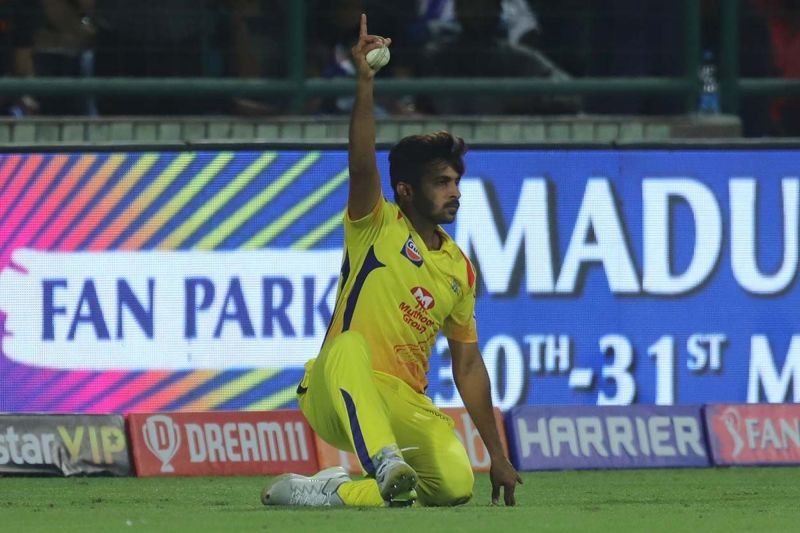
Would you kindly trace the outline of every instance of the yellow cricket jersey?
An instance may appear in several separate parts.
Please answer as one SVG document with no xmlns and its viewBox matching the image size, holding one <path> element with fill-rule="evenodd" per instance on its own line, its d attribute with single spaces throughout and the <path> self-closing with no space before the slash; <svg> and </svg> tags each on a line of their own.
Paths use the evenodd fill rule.
<svg viewBox="0 0 800 533">
<path fill-rule="evenodd" d="M 437 228 L 443 240 L 440 250 L 429 250 L 397 205 L 381 198 L 371 213 L 358 220 L 351 220 L 346 213 L 344 222 L 345 250 L 334 312 L 322 348 L 342 332 L 355 331 L 362 334 L 370 348 L 373 369 L 398 377 L 422 394 L 427 387 L 428 358 L 441 328 L 446 337 L 460 342 L 478 342 L 474 316 L 475 298 L 475 275 L 472 265 L 454 241 L 441 228 Z"/>
</svg>

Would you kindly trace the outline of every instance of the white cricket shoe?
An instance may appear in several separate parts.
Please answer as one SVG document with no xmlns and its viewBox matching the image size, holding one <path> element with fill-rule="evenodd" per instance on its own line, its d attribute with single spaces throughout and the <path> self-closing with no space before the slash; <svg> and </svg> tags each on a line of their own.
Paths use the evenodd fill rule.
<svg viewBox="0 0 800 533">
<path fill-rule="evenodd" d="M 381 496 L 389 507 L 403 507 L 412 505 L 416 499 L 417 495 L 415 489 L 417 482 L 417 475 L 413 468 L 405 462 L 398 447 L 394 445 L 383 448 L 373 459 L 377 465 L 375 477 Z"/>
<path fill-rule="evenodd" d="M 294 474 L 287 474 L 279 476 L 263 489 L 261 495 L 261 500 L 264 505 L 313 506 L 344 506 L 343 502 L 337 493 L 338 486 L 352 480 L 344 468 L 338 466 L 325 469 L 310 477 Z"/>
</svg>

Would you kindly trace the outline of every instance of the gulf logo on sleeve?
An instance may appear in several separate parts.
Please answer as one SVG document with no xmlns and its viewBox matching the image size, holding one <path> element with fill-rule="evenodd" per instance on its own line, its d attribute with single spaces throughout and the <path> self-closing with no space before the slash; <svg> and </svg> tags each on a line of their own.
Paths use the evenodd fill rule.
<svg viewBox="0 0 800 533">
<path fill-rule="evenodd" d="M 423 263 L 423 259 L 420 252 L 411 235 L 409 235 L 408 239 L 405 244 L 401 250 L 401 254 L 414 264 L 416 267 L 421 267 Z"/>
</svg>

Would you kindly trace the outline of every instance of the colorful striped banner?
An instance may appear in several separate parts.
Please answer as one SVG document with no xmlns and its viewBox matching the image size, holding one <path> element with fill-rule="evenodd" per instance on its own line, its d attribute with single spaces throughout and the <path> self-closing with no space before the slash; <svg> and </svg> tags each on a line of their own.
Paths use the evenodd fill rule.
<svg viewBox="0 0 800 533">
<path fill-rule="evenodd" d="M 346 160 L 341 152 L 280 152 L 188 151 L 159 153 L 145 152 L 46 154 L 11 154 L 0 156 L 0 273 L 13 265 L 15 253 L 24 249 L 70 253 L 78 252 L 111 253 L 155 249 L 169 251 L 227 249 L 234 238 L 237 248 L 254 250 L 278 243 L 277 247 L 308 250 L 318 246 L 337 246 L 345 199 L 342 186 L 347 179 Z M 3 339 L 14 333 L 5 331 L 5 310 L 0 309 L 0 410 L 15 412 L 48 412 L 121 413 L 165 410 L 272 409 L 295 405 L 294 389 L 303 369 L 295 367 L 281 367 L 178 370 L 66 369 L 30 365 L 18 361 L 5 351 Z M 86 307 L 78 320 L 86 324 Z"/>
</svg>

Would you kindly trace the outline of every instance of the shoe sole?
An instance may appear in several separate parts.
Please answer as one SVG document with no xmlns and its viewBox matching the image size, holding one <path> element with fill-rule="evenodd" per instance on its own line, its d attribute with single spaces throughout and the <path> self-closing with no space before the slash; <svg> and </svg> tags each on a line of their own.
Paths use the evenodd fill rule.
<svg viewBox="0 0 800 533">
<path fill-rule="evenodd" d="M 391 508 L 400 507 L 408 507 L 412 506 L 415 502 L 417 498 L 417 494 L 415 490 L 411 488 L 411 490 L 397 495 L 391 500 L 386 502 L 386 506 Z"/>
<path fill-rule="evenodd" d="M 416 491 L 414 490 L 417 482 L 417 475 L 410 466 L 394 473 L 393 477 L 385 483 L 385 488 L 381 493 L 382 497 L 387 504 L 392 507 L 397 506 L 406 506 L 411 505 L 416 498 Z M 394 506 L 394 501 L 398 504 Z"/>
</svg>

